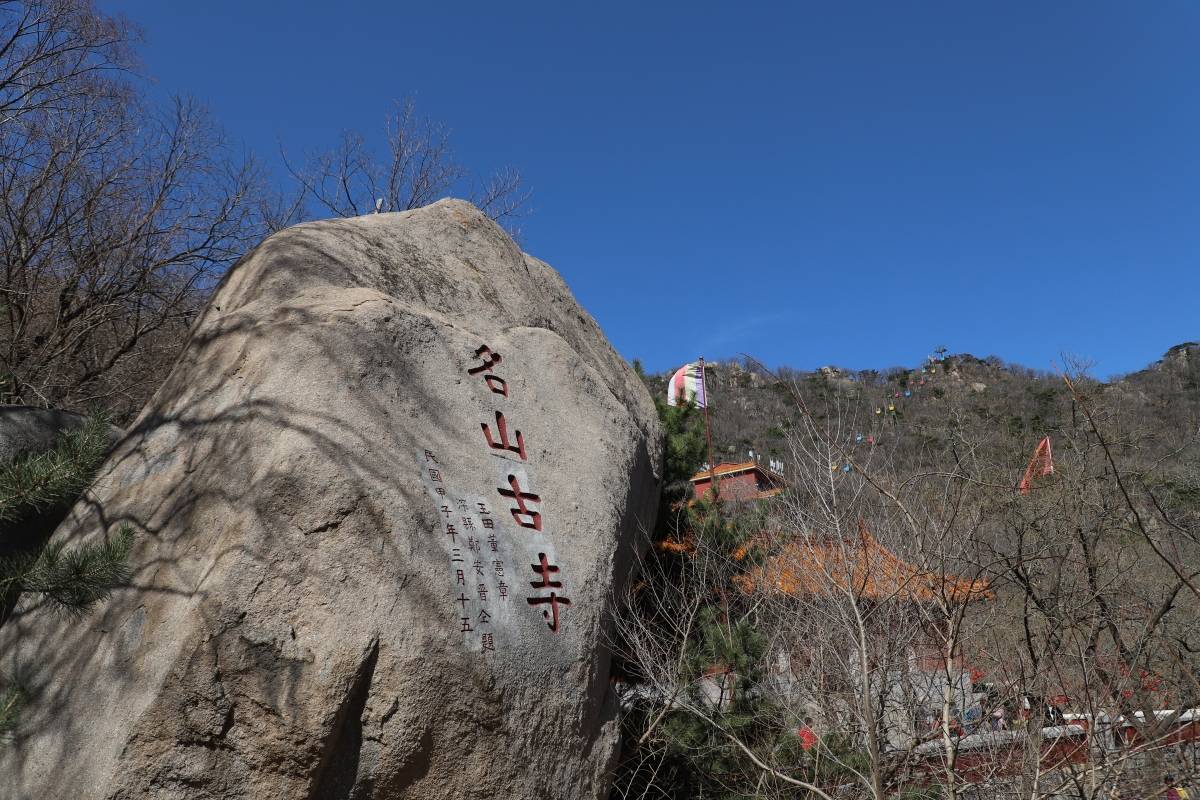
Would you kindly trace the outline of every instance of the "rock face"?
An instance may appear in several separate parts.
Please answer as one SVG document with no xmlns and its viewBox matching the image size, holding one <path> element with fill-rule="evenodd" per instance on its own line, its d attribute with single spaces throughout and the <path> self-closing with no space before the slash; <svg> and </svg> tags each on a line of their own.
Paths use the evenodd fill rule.
<svg viewBox="0 0 1200 800">
<path fill-rule="evenodd" d="M 549 266 L 520 252 L 503 232 L 467 203 L 447 200 L 416 211 L 305 224 L 270 237 L 233 269 L 198 323 L 182 359 L 110 459 L 94 492 L 99 504 L 81 503 L 54 536 L 73 542 L 129 521 L 138 530 L 133 585 L 81 622 L 32 610 L 0 630 L 0 670 L 23 681 L 31 698 L 14 741 L 0 750 L 4 798 L 596 798 L 605 796 L 617 737 L 604 642 L 612 612 L 611 592 L 630 574 L 637 528 L 653 524 L 661 458 L 656 412 L 643 386 Z"/>
</svg>

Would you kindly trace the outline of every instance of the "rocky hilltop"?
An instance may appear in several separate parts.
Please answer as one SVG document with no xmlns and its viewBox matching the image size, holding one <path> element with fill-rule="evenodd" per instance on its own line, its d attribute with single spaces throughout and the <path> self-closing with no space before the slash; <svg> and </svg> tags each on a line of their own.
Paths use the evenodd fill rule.
<svg viewBox="0 0 1200 800">
<path fill-rule="evenodd" d="M 750 450 L 767 459 L 788 459 L 788 437 L 797 413 L 795 389 L 821 417 L 839 419 L 849 434 L 880 434 L 884 442 L 900 427 L 918 437 L 891 437 L 900 449 L 896 456 L 920 464 L 917 447 L 948 441 L 952 430 L 976 429 L 974 433 L 989 440 L 999 459 L 1027 454 L 1034 441 L 1064 426 L 1075 424 L 1069 393 L 1060 374 L 1035 370 L 995 358 L 960 353 L 906 367 L 859 371 L 830 366 L 808 371 L 785 368 L 770 372 L 750 360 L 733 360 L 708 364 L 708 386 L 714 443 L 717 460 L 744 460 Z M 1084 387 L 1101 404 L 1120 409 L 1122 419 L 1139 435 L 1139 443 L 1150 448 L 1169 448 L 1200 428 L 1200 343 L 1188 342 L 1171 347 L 1161 359 L 1141 370 L 1103 382 L 1084 379 Z M 669 373 L 643 376 L 649 390 L 662 397 Z"/>
</svg>

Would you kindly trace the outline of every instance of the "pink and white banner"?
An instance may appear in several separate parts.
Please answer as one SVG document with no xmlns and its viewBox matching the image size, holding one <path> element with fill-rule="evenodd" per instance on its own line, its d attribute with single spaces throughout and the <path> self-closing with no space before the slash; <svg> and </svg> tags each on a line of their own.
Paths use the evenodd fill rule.
<svg viewBox="0 0 1200 800">
<path fill-rule="evenodd" d="M 680 405 L 690 401 L 700 408 L 706 407 L 707 401 L 704 378 L 704 368 L 702 362 L 688 363 L 675 372 L 668 383 L 667 401 L 669 406 Z"/>
</svg>

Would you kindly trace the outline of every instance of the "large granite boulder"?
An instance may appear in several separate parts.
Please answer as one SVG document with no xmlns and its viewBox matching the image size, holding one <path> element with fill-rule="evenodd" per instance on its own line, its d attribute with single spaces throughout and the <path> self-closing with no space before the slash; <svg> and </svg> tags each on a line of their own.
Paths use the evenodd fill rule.
<svg viewBox="0 0 1200 800">
<path fill-rule="evenodd" d="M 138 530 L 133 585 L 81 622 L 32 609 L 0 629 L 0 671 L 23 682 L 31 698 L 14 740 L 0 746 L 0 783 L 5 798 L 589 798 L 605 796 L 617 741 L 606 641 L 615 591 L 631 572 L 637 530 L 652 524 L 660 470 L 660 437 L 653 405 L 644 388 L 549 265 L 523 254 L 501 230 L 466 202 L 445 200 L 420 210 L 304 224 L 272 236 L 232 270 L 196 327 L 179 363 L 110 459 L 89 502 L 80 504 L 54 536 L 75 542 L 130 522 Z"/>
</svg>

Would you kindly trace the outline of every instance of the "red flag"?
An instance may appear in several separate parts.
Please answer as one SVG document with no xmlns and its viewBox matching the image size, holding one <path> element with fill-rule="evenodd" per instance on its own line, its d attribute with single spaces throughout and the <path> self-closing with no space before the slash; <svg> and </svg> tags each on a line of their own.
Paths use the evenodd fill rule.
<svg viewBox="0 0 1200 800">
<path fill-rule="evenodd" d="M 1030 493 L 1031 481 L 1033 477 L 1043 477 L 1053 473 L 1053 467 L 1050 438 L 1046 436 L 1039 442 L 1020 482 L 1019 489 L 1022 495 Z"/>
<path fill-rule="evenodd" d="M 803 750 L 809 750 L 817 744 L 819 739 L 815 733 L 807 723 L 796 730 L 796 734 L 801 742 L 801 746 Z"/>
</svg>

